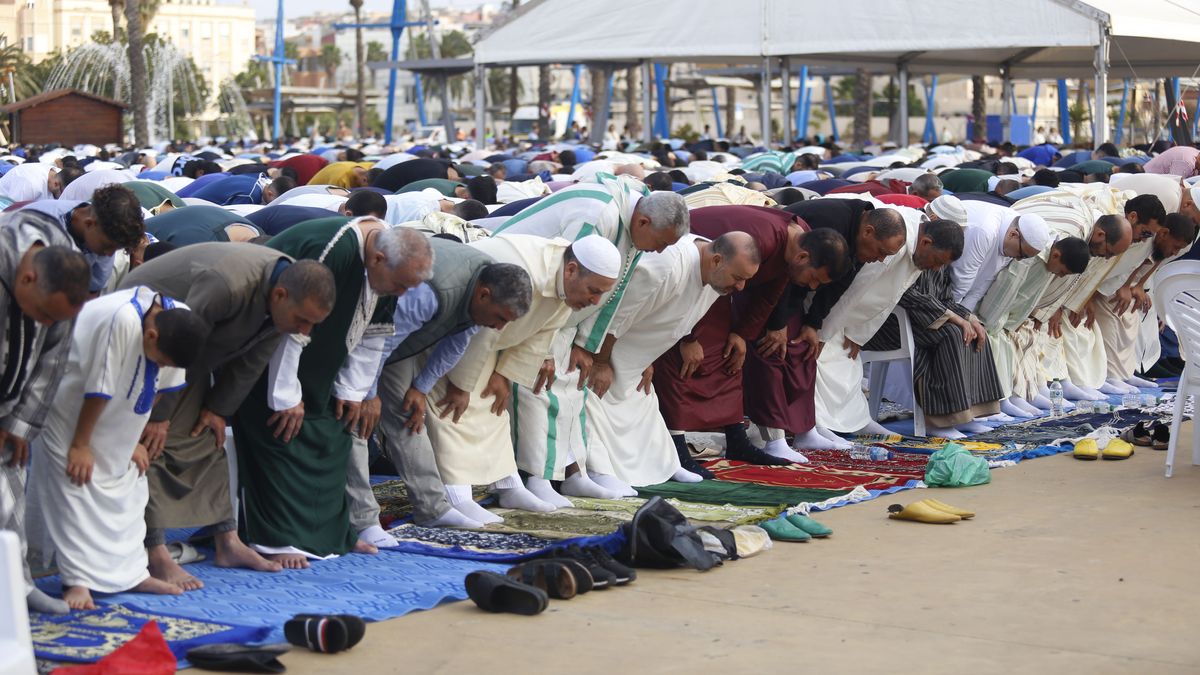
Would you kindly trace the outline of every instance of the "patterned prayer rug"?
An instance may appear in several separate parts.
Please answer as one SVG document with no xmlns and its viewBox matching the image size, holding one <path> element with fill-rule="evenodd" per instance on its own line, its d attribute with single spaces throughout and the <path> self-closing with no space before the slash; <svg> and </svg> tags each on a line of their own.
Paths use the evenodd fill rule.
<svg viewBox="0 0 1200 675">
<path fill-rule="evenodd" d="M 182 660 L 188 650 L 199 645 L 224 642 L 243 643 L 261 642 L 271 634 L 272 628 L 268 626 L 255 627 L 141 611 L 124 605 L 106 605 L 94 610 L 76 611 L 61 616 L 31 613 L 30 625 L 35 653 L 38 658 L 61 662 L 93 662 L 110 653 L 137 635 L 143 626 L 150 621 L 156 622 L 176 659 Z"/>
<path fill-rule="evenodd" d="M 487 531 L 444 528 L 428 528 L 410 524 L 404 524 L 387 531 L 400 542 L 399 547 L 384 549 L 388 551 L 398 551 L 443 557 L 495 562 L 514 562 L 543 555 L 549 548 L 571 544 L 602 545 L 614 550 L 621 544 L 615 532 L 620 523 L 614 524 L 594 533 L 566 533 L 570 519 L 565 518 L 523 526 L 519 525 L 515 516 L 511 520 L 506 513 L 506 524 L 489 525 Z M 557 512 L 553 514 L 535 514 L 547 517 L 564 515 Z M 532 532 L 543 532 L 555 536 L 538 536 Z"/>
<path fill-rule="evenodd" d="M 811 463 L 782 466 L 762 466 L 739 461 L 721 460 L 710 462 L 705 465 L 719 480 L 741 482 L 770 486 L 847 490 L 860 486 L 870 490 L 881 490 L 906 485 L 909 481 L 923 479 L 927 457 L 901 453 L 893 460 L 878 462 L 854 460 L 845 452 L 833 451 L 805 451 Z"/>
<path fill-rule="evenodd" d="M 380 507 L 380 520 L 382 525 L 385 529 L 395 523 L 404 522 L 411 519 L 413 508 L 403 481 L 398 479 L 392 479 L 379 482 L 373 482 L 372 489 Z M 478 502 L 485 501 L 490 495 L 486 486 L 473 486 L 473 498 Z"/>
<path fill-rule="evenodd" d="M 686 501 L 721 505 L 787 507 L 808 502 L 820 502 L 849 493 L 850 489 L 820 489 L 771 486 L 721 480 L 705 480 L 697 483 L 686 483 L 670 482 L 638 488 L 639 495 L 645 497 L 657 495 L 668 498 L 675 498 Z"/>
</svg>

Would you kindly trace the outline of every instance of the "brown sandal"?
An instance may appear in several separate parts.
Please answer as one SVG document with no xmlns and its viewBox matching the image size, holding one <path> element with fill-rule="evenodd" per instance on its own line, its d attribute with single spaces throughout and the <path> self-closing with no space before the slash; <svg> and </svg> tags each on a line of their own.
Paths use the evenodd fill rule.
<svg viewBox="0 0 1200 675">
<path fill-rule="evenodd" d="M 550 598 L 561 599 L 572 599 L 578 592 L 578 585 L 571 568 L 562 562 L 551 560 L 534 560 L 513 566 L 506 572 L 509 578 L 545 591 Z"/>
</svg>

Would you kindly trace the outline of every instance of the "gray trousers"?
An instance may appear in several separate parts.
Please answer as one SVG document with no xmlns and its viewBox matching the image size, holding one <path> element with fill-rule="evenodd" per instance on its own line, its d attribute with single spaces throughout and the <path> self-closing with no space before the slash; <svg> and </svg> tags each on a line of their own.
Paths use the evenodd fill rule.
<svg viewBox="0 0 1200 675">
<path fill-rule="evenodd" d="M 27 558 L 27 546 L 25 534 L 25 488 L 27 477 L 27 466 L 11 467 L 7 465 L 12 456 L 12 449 L 0 450 L 0 528 L 14 532 L 20 541 L 20 554 L 24 584 L 26 593 L 31 592 L 34 587 Z"/>
<path fill-rule="evenodd" d="M 415 435 L 404 427 L 409 417 L 402 409 L 404 398 L 418 372 L 421 359 L 411 358 L 384 366 L 377 389 L 382 405 L 382 414 L 378 430 L 385 454 L 403 477 L 413 508 L 414 521 L 418 524 L 428 524 L 445 515 L 451 507 L 445 496 L 445 490 L 426 429 Z M 380 511 L 369 483 L 368 448 L 366 440 L 355 439 L 348 465 L 347 493 L 349 501 L 351 524 L 359 531 L 378 523 Z"/>
</svg>

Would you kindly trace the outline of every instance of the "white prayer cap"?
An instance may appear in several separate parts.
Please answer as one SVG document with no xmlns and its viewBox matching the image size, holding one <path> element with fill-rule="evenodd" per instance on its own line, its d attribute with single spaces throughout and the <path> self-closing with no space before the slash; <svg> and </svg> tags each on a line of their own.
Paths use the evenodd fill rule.
<svg viewBox="0 0 1200 675">
<path fill-rule="evenodd" d="M 1020 215 L 1017 226 L 1023 240 L 1039 251 L 1043 251 L 1054 242 L 1053 241 L 1048 225 L 1040 215 L 1029 213 Z"/>
<path fill-rule="evenodd" d="M 583 267 L 592 272 L 601 276 L 614 279 L 619 277 L 621 269 L 621 255 L 615 246 L 607 239 L 599 235 L 592 234 L 578 239 L 572 244 L 571 249 L 575 257 Z"/>
<path fill-rule="evenodd" d="M 930 202 L 929 206 L 934 215 L 939 218 L 952 221 L 965 226 L 968 220 L 968 215 L 966 210 L 960 199 L 951 195 L 943 195 Z"/>
<path fill-rule="evenodd" d="M 994 191 L 998 183 L 1002 180 L 1002 176 L 992 176 L 987 179 L 987 191 L 990 192 Z"/>
</svg>

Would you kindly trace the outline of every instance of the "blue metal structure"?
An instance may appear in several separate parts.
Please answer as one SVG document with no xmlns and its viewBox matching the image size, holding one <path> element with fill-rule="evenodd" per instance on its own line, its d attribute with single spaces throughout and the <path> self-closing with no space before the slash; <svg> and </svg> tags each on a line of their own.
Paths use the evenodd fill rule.
<svg viewBox="0 0 1200 675">
<path fill-rule="evenodd" d="M 576 64 L 573 68 L 573 74 L 574 78 L 572 91 L 570 99 L 570 106 L 567 115 L 565 126 L 565 133 L 570 133 L 574 120 L 576 107 L 579 103 L 581 95 L 580 91 L 583 68 L 583 64 Z"/>
<path fill-rule="evenodd" d="M 282 98 L 281 91 L 283 70 L 286 65 L 295 64 L 295 60 L 286 58 L 283 34 L 284 26 L 283 0 L 278 0 L 275 33 L 275 48 L 272 56 L 255 56 L 256 61 L 273 63 L 275 67 L 274 80 L 273 120 L 273 140 L 278 140 L 282 135 L 282 122 L 281 118 Z"/>
<path fill-rule="evenodd" d="M 721 116 L 721 109 L 719 104 L 717 88 L 715 87 L 710 87 L 712 99 L 713 111 L 715 122 L 716 134 L 715 138 L 724 138 L 724 133 Z"/>
<path fill-rule="evenodd" d="M 806 139 L 807 135 L 808 117 L 807 102 L 810 90 L 808 86 L 808 65 L 801 65 L 799 72 L 799 81 L 797 95 L 795 114 L 795 136 Z"/>
<path fill-rule="evenodd" d="M 1065 145 L 1070 145 L 1072 141 L 1069 108 L 1069 93 L 1066 81 L 1065 79 L 1058 79 L 1057 82 L 1059 109 L 1059 130 Z"/>
<path fill-rule="evenodd" d="M 406 0 L 394 0 L 391 20 L 386 23 L 337 23 L 332 26 L 336 30 L 359 28 L 390 28 L 392 37 L 391 61 L 400 60 L 400 38 L 405 27 L 425 25 L 425 22 L 407 22 L 407 13 Z M 389 72 L 388 102 L 385 129 L 385 143 L 391 144 L 393 136 L 397 80 L 397 71 L 393 67 Z M 422 82 L 420 74 L 414 74 L 419 121 L 422 125 L 426 125 L 426 120 Z"/>
<path fill-rule="evenodd" d="M 657 137 L 663 139 L 670 138 L 668 115 L 669 102 L 667 96 L 665 83 L 669 72 L 667 64 L 656 64 L 654 66 L 654 74 L 655 86 L 658 102 L 655 113 L 654 130 Z"/>
<path fill-rule="evenodd" d="M 1114 142 L 1120 146 L 1123 139 L 1124 126 L 1126 121 L 1130 82 L 1129 78 L 1125 78 L 1123 84 L 1123 90 L 1119 113 L 1119 118 L 1117 126 L 1114 133 Z"/>
<path fill-rule="evenodd" d="M 831 79 L 828 75 L 823 78 L 825 89 L 828 109 L 831 126 L 831 136 L 834 143 L 838 142 L 839 138 L 833 92 L 831 85 Z"/>
<path fill-rule="evenodd" d="M 929 86 L 926 90 L 926 114 L 925 127 L 922 136 L 922 142 L 928 144 L 937 142 L 938 140 L 934 117 L 935 117 L 934 105 L 938 83 L 938 75 L 935 74 L 931 76 L 931 82 Z"/>
<path fill-rule="evenodd" d="M 1035 80 L 1035 88 L 1030 119 L 1036 133 L 1037 122 L 1038 104 L 1040 96 L 1040 80 Z"/>
</svg>

